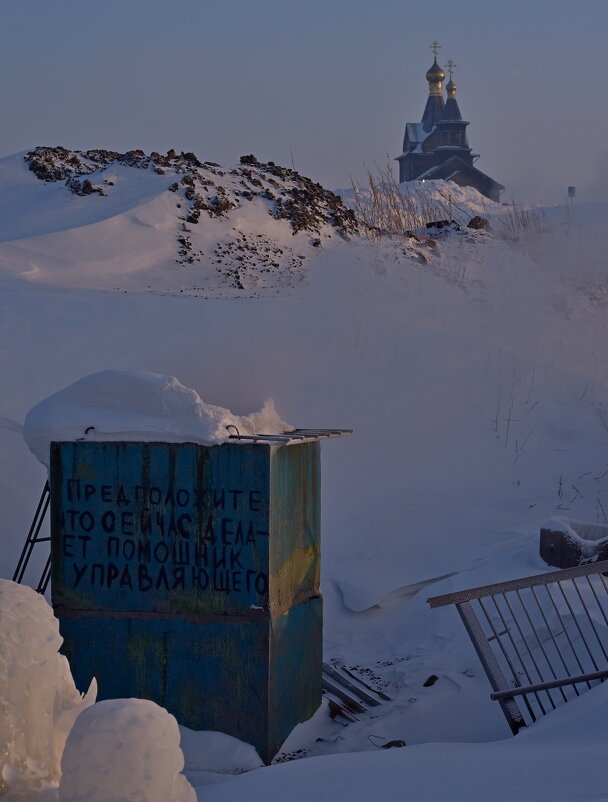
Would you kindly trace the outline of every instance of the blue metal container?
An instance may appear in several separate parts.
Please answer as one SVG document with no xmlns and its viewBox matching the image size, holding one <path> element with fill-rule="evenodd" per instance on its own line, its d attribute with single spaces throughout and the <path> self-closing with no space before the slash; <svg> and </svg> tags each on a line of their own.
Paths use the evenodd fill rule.
<svg viewBox="0 0 608 802">
<path fill-rule="evenodd" d="M 51 449 L 51 520 L 52 600 L 76 683 L 83 690 L 95 675 L 101 699 L 133 696 L 152 699 L 172 712 L 181 724 L 194 729 L 221 730 L 253 744 L 268 763 L 294 726 L 310 717 L 321 701 L 322 603 L 319 587 L 320 563 L 320 442 L 308 440 L 288 443 L 232 442 L 212 447 L 190 444 L 103 442 L 52 443 Z"/>
</svg>

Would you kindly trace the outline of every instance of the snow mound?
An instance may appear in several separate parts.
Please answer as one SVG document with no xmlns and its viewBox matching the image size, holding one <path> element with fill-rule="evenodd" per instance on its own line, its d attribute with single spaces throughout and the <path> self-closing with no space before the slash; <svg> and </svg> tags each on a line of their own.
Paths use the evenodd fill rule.
<svg viewBox="0 0 608 802">
<path fill-rule="evenodd" d="M 399 185 L 384 181 L 385 176 L 381 174 L 377 178 L 377 183 L 372 192 L 369 186 L 358 186 L 336 190 L 346 205 L 357 210 L 357 206 L 365 205 L 374 193 L 385 196 L 389 206 L 396 200 L 393 192 L 398 189 L 403 199 L 400 204 L 405 211 L 411 211 L 412 215 L 428 222 L 444 218 L 453 219 L 461 225 L 466 226 L 470 219 L 476 216 L 490 217 L 503 214 L 502 204 L 491 200 L 472 187 L 459 185 L 450 180 L 436 179 L 422 181 L 418 180 L 403 182 Z"/>
<path fill-rule="evenodd" d="M 452 181 L 439 179 L 403 182 L 400 186 L 402 193 L 410 193 L 429 202 L 437 202 L 447 206 L 453 206 L 453 217 L 458 220 L 460 215 L 466 217 L 480 216 L 489 217 L 494 214 L 501 214 L 501 204 L 491 200 L 472 187 L 459 185 Z"/>
<path fill-rule="evenodd" d="M 195 791 L 181 772 L 185 762 L 180 746 L 180 732 L 175 718 L 152 701 L 137 699 L 115 699 L 100 702 L 81 713 L 68 736 L 61 765 L 62 773 L 59 789 L 59 802 L 157 802 L 196 802 Z"/>
<path fill-rule="evenodd" d="M 202 212 L 211 218 L 222 216 L 241 205 L 243 199 L 249 201 L 259 196 L 271 202 L 270 212 L 275 219 L 283 219 L 289 222 L 294 233 L 301 231 L 319 232 L 324 226 L 335 227 L 341 235 L 355 234 L 358 230 L 354 215 L 342 202 L 340 197 L 292 169 L 281 167 L 273 162 L 262 163 L 252 154 L 241 157 L 239 166 L 229 170 L 229 175 L 234 178 L 222 181 L 228 171 L 209 161 L 202 163 L 193 152 L 177 154 L 173 149 L 164 156 L 156 152 L 147 155 L 141 150 L 133 150 L 123 154 L 107 150 L 72 151 L 62 147 L 38 147 L 23 156 L 30 170 L 42 181 L 49 183 L 62 181 L 70 192 L 81 197 L 95 194 L 106 197 L 114 184 L 104 172 L 109 168 L 121 166 L 151 171 L 160 176 L 172 174 L 180 178 L 167 188 L 187 202 L 185 221 L 190 224 L 199 224 Z M 80 182 L 80 176 L 92 176 L 93 182 L 89 177 Z"/>
<path fill-rule="evenodd" d="M 440 233 L 442 239 L 457 234 L 470 242 L 486 239 L 489 220 L 494 220 L 501 227 L 503 223 L 504 211 L 499 203 L 493 202 L 471 187 L 463 187 L 451 181 L 441 180 L 413 181 L 396 184 L 389 170 L 376 176 L 370 174 L 368 186 L 356 185 L 342 193 L 343 201 L 352 208 L 360 221 L 362 230 L 373 239 L 383 236 L 395 236 L 400 243 L 422 243 L 431 235 L 435 240 Z M 404 254 L 416 259 L 415 254 L 408 254 L 405 250 Z"/>
<path fill-rule="evenodd" d="M 181 737 L 181 745 L 185 758 L 185 770 L 191 772 L 210 772 L 222 774 L 237 774 L 263 767 L 264 763 L 253 746 L 230 735 L 216 731 L 194 731 L 184 727 L 180 727 Z"/>
<path fill-rule="evenodd" d="M 260 411 L 246 416 L 235 415 L 225 408 L 204 403 L 195 390 L 185 387 L 175 377 L 145 372 L 108 370 L 86 376 L 37 404 L 26 416 L 24 427 L 24 437 L 30 449 L 40 462 L 48 467 L 50 443 L 76 440 L 109 441 L 115 440 L 132 441 L 192 442 L 211 445 L 226 441 L 230 433 L 226 426 L 236 426 L 240 434 L 275 434 L 292 428 L 280 418 L 271 399 L 267 400 Z"/>
<path fill-rule="evenodd" d="M 429 743 L 410 745 L 406 748 L 329 755 L 305 760 L 292 760 L 265 770 L 245 774 L 205 788 L 205 802 L 265 802 L 269 800 L 287 800 L 291 802 L 333 802 L 337 799 L 359 802 L 378 800 L 385 802 L 489 802 L 584 802 L 604 802 L 607 797 L 604 765 L 607 742 L 606 714 L 608 710 L 608 686 L 604 683 L 546 716 L 514 737 L 483 743 Z"/>
<path fill-rule="evenodd" d="M 93 703 L 96 695 L 95 680 L 84 699 L 75 687 L 66 658 L 57 652 L 62 643 L 57 621 L 44 597 L 28 587 L 0 578 L 0 736 L 0 795 L 3 799 L 24 802 L 34 799 L 39 790 L 59 781 L 61 757 L 67 735 L 78 714 Z"/>
<path fill-rule="evenodd" d="M 0 159 L 0 279 L 5 272 L 31 283 L 139 293 L 171 293 L 193 297 L 259 297 L 299 286 L 307 280 L 309 257 L 318 253 L 313 244 L 347 240 L 357 235 L 358 224 L 353 211 L 343 204 L 341 198 L 305 176 L 271 162 L 261 163 L 252 155 L 242 157 L 238 165 L 222 167 L 214 162 L 200 160 L 192 153 L 145 154 L 141 149 L 122 153 L 101 149 L 82 151 L 56 147 L 38 147 L 33 150 Z"/>
</svg>

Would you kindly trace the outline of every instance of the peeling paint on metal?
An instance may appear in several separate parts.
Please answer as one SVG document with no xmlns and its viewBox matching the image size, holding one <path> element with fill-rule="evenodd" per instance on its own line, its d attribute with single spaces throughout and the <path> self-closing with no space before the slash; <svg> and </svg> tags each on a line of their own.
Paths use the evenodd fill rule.
<svg viewBox="0 0 608 802">
<path fill-rule="evenodd" d="M 319 442 L 284 445 L 230 443 L 212 447 L 191 444 L 71 442 L 51 444 L 52 599 L 77 684 L 82 688 L 96 675 L 102 698 L 138 696 L 158 701 L 191 729 L 218 729 L 255 744 L 264 760 L 270 760 L 294 725 L 312 715 L 321 700 L 322 602 L 319 589 L 320 557 Z"/>
</svg>

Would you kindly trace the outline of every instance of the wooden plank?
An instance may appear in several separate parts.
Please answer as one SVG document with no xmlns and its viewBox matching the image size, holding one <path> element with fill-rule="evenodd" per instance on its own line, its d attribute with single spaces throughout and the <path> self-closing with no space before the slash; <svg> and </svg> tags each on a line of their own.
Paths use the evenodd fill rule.
<svg viewBox="0 0 608 802">
<path fill-rule="evenodd" d="M 391 698 L 382 691 L 376 689 L 371 686 L 358 676 L 354 674 L 348 669 L 344 666 L 340 666 L 341 670 L 345 672 L 354 679 L 376 694 L 382 699 L 386 701 L 391 701 Z"/>
<path fill-rule="evenodd" d="M 361 701 L 371 706 L 376 706 L 380 705 L 380 702 L 372 697 L 361 688 L 356 686 L 353 682 L 350 681 L 331 666 L 324 662 L 323 667 L 324 674 L 333 679 L 357 696 L 358 696 Z"/>
<path fill-rule="evenodd" d="M 350 697 L 346 692 L 331 682 L 325 677 L 323 677 L 323 686 L 324 690 L 329 692 L 341 700 L 348 710 L 352 712 L 364 713 L 366 711 L 365 707 L 355 700 Z"/>
</svg>

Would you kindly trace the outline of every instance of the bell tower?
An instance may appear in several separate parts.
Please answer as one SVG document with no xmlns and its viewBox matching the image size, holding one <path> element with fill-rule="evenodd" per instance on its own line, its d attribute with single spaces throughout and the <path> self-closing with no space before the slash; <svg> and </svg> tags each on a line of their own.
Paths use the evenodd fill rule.
<svg viewBox="0 0 608 802">
<path fill-rule="evenodd" d="M 444 110 L 444 102 L 442 86 L 444 80 L 446 76 L 442 68 L 438 65 L 437 58 L 438 51 L 441 47 L 435 40 L 430 46 L 434 54 L 434 61 L 432 65 L 426 73 L 426 79 L 429 85 L 429 93 L 422 119 L 422 124 L 425 131 L 430 132 L 436 123 L 443 118 Z"/>
<path fill-rule="evenodd" d="M 466 163 L 473 165 L 474 156 L 468 144 L 466 130 L 469 123 L 463 120 L 456 97 L 457 84 L 452 80 L 455 64 L 450 58 L 447 63 L 450 79 L 446 86 L 447 98 L 442 117 L 436 124 L 436 128 L 438 135 L 438 143 L 435 150 L 445 154 L 445 159 L 452 155 L 457 155 Z"/>
</svg>

